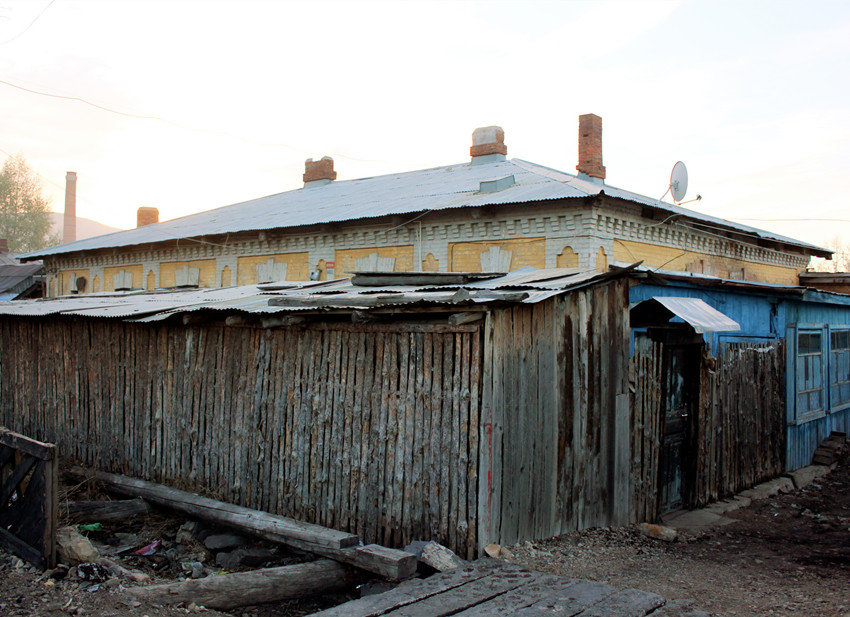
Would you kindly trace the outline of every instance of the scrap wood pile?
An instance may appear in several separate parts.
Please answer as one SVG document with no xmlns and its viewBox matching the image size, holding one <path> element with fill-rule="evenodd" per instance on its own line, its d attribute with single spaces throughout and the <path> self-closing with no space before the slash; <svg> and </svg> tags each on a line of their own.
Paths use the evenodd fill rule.
<svg viewBox="0 0 850 617">
<path fill-rule="evenodd" d="M 357 536 L 283 517 L 241 507 L 124 476 L 73 468 L 69 474 L 84 481 L 79 486 L 97 485 L 124 498 L 113 501 L 63 501 L 62 523 L 74 523 L 63 527 L 57 535 L 60 566 L 50 574 L 54 579 L 69 578 L 94 591 L 100 587 L 123 588 L 137 599 L 154 603 L 193 605 L 222 609 L 338 592 L 379 577 L 394 582 L 412 577 L 427 563 L 437 568 L 452 567 L 461 561 L 448 550 L 433 543 L 416 543 L 405 552 L 375 545 L 361 546 Z M 162 517 L 150 504 L 189 516 L 189 520 Z"/>
</svg>

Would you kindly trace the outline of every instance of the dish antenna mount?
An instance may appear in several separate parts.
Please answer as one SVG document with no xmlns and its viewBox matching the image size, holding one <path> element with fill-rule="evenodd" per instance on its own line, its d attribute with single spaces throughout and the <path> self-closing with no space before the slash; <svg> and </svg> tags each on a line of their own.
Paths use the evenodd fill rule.
<svg viewBox="0 0 850 617">
<path fill-rule="evenodd" d="M 682 203 L 687 192 L 688 184 L 688 175 L 686 167 L 682 161 L 678 161 L 673 167 L 671 174 L 670 181 L 667 190 L 661 197 L 662 200 L 669 192 L 673 200 L 677 205 Z M 701 195 L 697 195 L 697 197 L 691 201 L 698 201 L 702 199 Z"/>
<path fill-rule="evenodd" d="M 678 161 L 673 168 L 671 174 L 669 189 L 674 202 L 678 203 L 682 201 L 686 194 L 688 186 L 688 175 L 686 166 L 682 161 Z"/>
</svg>

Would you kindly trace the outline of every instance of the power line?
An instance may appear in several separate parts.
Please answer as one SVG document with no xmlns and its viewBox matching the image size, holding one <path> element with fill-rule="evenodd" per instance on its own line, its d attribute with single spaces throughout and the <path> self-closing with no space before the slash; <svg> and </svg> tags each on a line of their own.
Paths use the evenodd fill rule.
<svg viewBox="0 0 850 617">
<path fill-rule="evenodd" d="M 5 45 L 12 42 L 16 40 L 28 32 L 39 19 L 53 4 L 56 0 L 51 0 L 48 4 L 33 20 L 25 29 L 15 36 L 3 42 L 0 42 L 0 46 Z"/>
<path fill-rule="evenodd" d="M 222 136 L 260 146 L 278 148 L 285 148 L 295 151 L 309 154 L 313 151 L 298 147 L 290 144 L 261 142 L 222 131 L 191 126 L 175 122 L 158 116 L 138 114 L 126 112 L 98 104 L 81 97 L 57 94 L 29 88 L 4 80 L 0 79 L 0 83 L 19 90 L 36 95 L 82 103 L 106 112 L 134 119 L 153 120 L 186 130 Z M 330 153 L 331 156 L 359 162 L 372 163 L 389 163 L 385 160 L 363 159 L 338 153 Z"/>
<path fill-rule="evenodd" d="M 850 222 L 850 219 L 836 218 L 731 218 L 727 220 L 738 221 L 750 221 L 773 222 Z"/>
</svg>

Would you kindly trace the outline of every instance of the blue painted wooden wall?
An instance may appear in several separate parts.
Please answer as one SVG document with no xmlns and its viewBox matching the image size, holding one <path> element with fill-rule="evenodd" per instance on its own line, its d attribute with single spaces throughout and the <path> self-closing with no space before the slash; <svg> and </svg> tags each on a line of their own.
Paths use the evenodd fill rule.
<svg viewBox="0 0 850 617">
<path fill-rule="evenodd" d="M 815 450 L 819 443 L 833 431 L 847 432 L 850 427 L 850 405 L 832 405 L 829 399 L 829 385 L 825 365 L 830 358 L 829 341 L 830 333 L 837 328 L 850 327 L 850 296 L 806 290 L 804 294 L 789 293 L 781 288 L 764 285 L 753 291 L 698 285 L 682 281 L 671 281 L 666 285 L 642 283 L 632 287 L 630 291 L 630 300 L 632 304 L 658 296 L 699 298 L 739 323 L 742 329 L 738 332 L 713 333 L 704 335 L 714 354 L 722 342 L 765 341 L 775 339 L 786 339 L 787 360 L 786 365 L 786 470 L 793 470 L 810 464 Z M 807 415 L 798 413 L 795 388 L 802 377 L 797 370 L 797 329 L 822 332 L 822 355 L 824 359 L 824 411 Z"/>
</svg>

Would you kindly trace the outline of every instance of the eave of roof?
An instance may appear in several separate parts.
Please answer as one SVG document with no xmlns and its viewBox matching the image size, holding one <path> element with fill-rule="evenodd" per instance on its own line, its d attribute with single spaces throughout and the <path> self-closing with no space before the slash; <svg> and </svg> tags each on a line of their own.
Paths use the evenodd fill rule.
<svg viewBox="0 0 850 617">
<path fill-rule="evenodd" d="M 0 303 L 0 316 L 41 317 L 67 315 L 145 321 L 159 321 L 184 313 L 202 311 L 265 314 L 307 311 L 355 311 L 396 307 L 413 311 L 425 307 L 444 306 L 451 311 L 463 311 L 465 307 L 488 304 L 521 303 L 531 304 L 590 285 L 599 284 L 609 279 L 631 275 L 632 269 L 626 268 L 604 273 L 563 268 L 539 270 L 527 267 L 506 275 L 465 284 L 429 285 L 425 286 L 393 285 L 380 288 L 353 285 L 350 280 L 289 282 L 285 284 L 255 285 L 209 289 L 134 291 L 64 296 L 57 298 Z"/>
<path fill-rule="evenodd" d="M 791 246 L 810 254 L 829 257 L 831 252 L 817 246 L 687 209 L 672 204 L 518 159 L 476 165 L 465 163 L 435 168 L 331 183 L 321 186 L 293 190 L 129 230 L 121 231 L 47 248 L 20 256 L 26 260 L 76 252 L 143 245 L 186 239 L 265 230 L 295 228 L 312 225 L 368 220 L 391 215 L 414 215 L 425 212 L 467 207 L 495 206 L 606 195 L 653 208 L 723 230 Z M 513 176 L 515 181 L 510 187 L 495 192 L 480 192 L 480 183 Z"/>
</svg>

